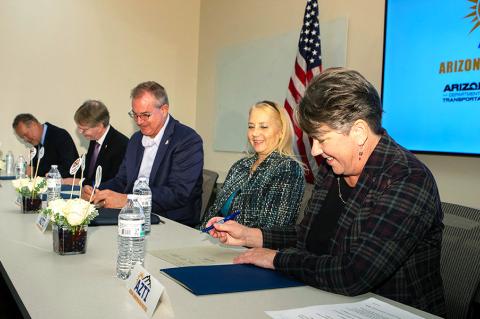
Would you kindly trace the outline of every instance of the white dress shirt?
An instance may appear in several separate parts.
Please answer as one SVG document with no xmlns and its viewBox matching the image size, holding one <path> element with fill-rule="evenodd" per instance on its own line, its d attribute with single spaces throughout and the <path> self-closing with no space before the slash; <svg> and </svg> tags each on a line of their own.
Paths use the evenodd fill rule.
<svg viewBox="0 0 480 319">
<path fill-rule="evenodd" d="M 162 138 L 169 121 L 170 116 L 168 115 L 166 120 L 162 128 L 157 135 L 153 139 L 147 136 L 143 136 L 142 140 L 142 144 L 145 148 L 139 172 L 137 179 L 141 177 L 150 178 L 150 175 L 153 164 Z"/>
<path fill-rule="evenodd" d="M 110 128 L 110 125 L 108 125 L 103 135 L 97 140 L 95 141 L 99 144 L 102 145 Z"/>
</svg>

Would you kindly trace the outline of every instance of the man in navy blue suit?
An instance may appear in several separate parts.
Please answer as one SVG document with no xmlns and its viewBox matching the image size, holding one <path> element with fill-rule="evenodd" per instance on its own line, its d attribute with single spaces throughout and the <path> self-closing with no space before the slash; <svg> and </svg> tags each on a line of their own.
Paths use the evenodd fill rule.
<svg viewBox="0 0 480 319">
<path fill-rule="evenodd" d="M 192 129 L 182 124 L 169 115 L 169 103 L 165 89 L 156 82 L 150 81 L 138 84 L 131 92 L 132 104 L 132 110 L 128 113 L 135 121 L 140 131 L 133 134 L 129 142 L 125 156 L 117 174 L 114 178 L 100 185 L 99 191 L 95 193 L 94 202 L 102 204 L 107 208 L 121 208 L 127 203 L 127 194 L 132 193 L 134 184 L 138 177 L 149 177 L 149 185 L 152 191 L 152 211 L 168 218 L 190 226 L 198 225 L 201 206 L 203 155 L 202 138 Z M 91 188 L 85 187 L 83 197 L 90 196 Z"/>
</svg>

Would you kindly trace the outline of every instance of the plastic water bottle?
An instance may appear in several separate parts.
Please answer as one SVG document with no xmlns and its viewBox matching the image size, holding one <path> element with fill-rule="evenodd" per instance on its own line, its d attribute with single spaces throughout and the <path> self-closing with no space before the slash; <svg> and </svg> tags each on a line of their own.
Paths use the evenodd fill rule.
<svg viewBox="0 0 480 319">
<path fill-rule="evenodd" d="M 145 215 L 145 234 L 149 234 L 151 230 L 151 217 L 152 197 L 152 193 L 149 187 L 149 182 L 148 178 L 141 177 L 137 179 L 134 185 L 133 194 L 137 195 L 137 199 L 139 203 L 142 207 Z"/>
<path fill-rule="evenodd" d="M 127 279 L 136 263 L 144 264 L 145 250 L 145 233 L 144 229 L 145 223 L 145 216 L 142 208 L 136 199 L 136 195 L 128 194 L 127 197 L 127 203 L 120 212 L 118 218 L 118 252 L 116 273 L 118 278 Z"/>
<path fill-rule="evenodd" d="M 15 165 L 14 161 L 14 157 L 12 152 L 10 150 L 6 155 L 5 159 L 5 163 L 6 169 L 5 174 L 6 176 L 10 176 L 14 175 L 14 165 Z"/>
<path fill-rule="evenodd" d="M 26 162 L 23 156 L 21 155 L 19 155 L 17 161 L 15 165 L 15 178 L 18 179 L 25 178 L 26 174 Z"/>
<path fill-rule="evenodd" d="M 51 165 L 51 169 L 50 170 L 47 174 L 47 202 L 60 198 L 61 187 L 62 179 L 61 175 L 57 167 L 57 165 Z"/>
</svg>

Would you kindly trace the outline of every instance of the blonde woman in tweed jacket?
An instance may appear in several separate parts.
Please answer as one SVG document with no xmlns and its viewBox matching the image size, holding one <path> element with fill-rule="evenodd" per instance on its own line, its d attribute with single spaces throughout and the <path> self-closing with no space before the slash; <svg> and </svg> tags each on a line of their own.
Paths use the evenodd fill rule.
<svg viewBox="0 0 480 319">
<path fill-rule="evenodd" d="M 251 227 L 273 228 L 271 227 L 293 225 L 296 221 L 304 190 L 304 180 L 302 167 L 293 156 L 291 141 L 291 130 L 285 111 L 276 104 L 269 101 L 263 101 L 253 105 L 249 112 L 248 133 L 248 141 L 255 153 L 251 156 L 239 160 L 230 169 L 223 186 L 219 192 L 213 205 L 206 213 L 202 222 L 203 227 L 209 219 L 215 216 L 226 216 L 237 210 L 241 210 L 236 222 Z"/>
</svg>

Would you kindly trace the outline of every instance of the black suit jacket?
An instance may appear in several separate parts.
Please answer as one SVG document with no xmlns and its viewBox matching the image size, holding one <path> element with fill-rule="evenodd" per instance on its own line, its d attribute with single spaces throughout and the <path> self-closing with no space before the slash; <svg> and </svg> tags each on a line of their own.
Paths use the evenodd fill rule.
<svg viewBox="0 0 480 319">
<path fill-rule="evenodd" d="M 128 138 L 111 126 L 100 149 L 93 171 L 92 176 L 88 176 L 90 161 L 93 154 L 96 141 L 90 141 L 88 151 L 86 157 L 86 164 L 84 174 L 85 180 L 84 185 L 93 185 L 95 177 L 95 173 L 96 169 L 99 165 L 102 166 L 102 181 L 107 181 L 112 178 L 117 174 L 118 169 L 122 162 L 128 143 Z"/>
<path fill-rule="evenodd" d="M 38 176 L 45 176 L 51 168 L 51 165 L 58 165 L 58 168 L 62 177 L 70 177 L 69 171 L 71 165 L 79 156 L 72 138 L 66 130 L 58 127 L 46 121 L 47 129 L 43 145 L 45 151 L 44 156 L 40 161 L 38 171 Z M 33 170 L 35 170 L 38 156 L 38 151 L 41 145 L 37 145 L 37 154 L 33 160 Z"/>
</svg>

